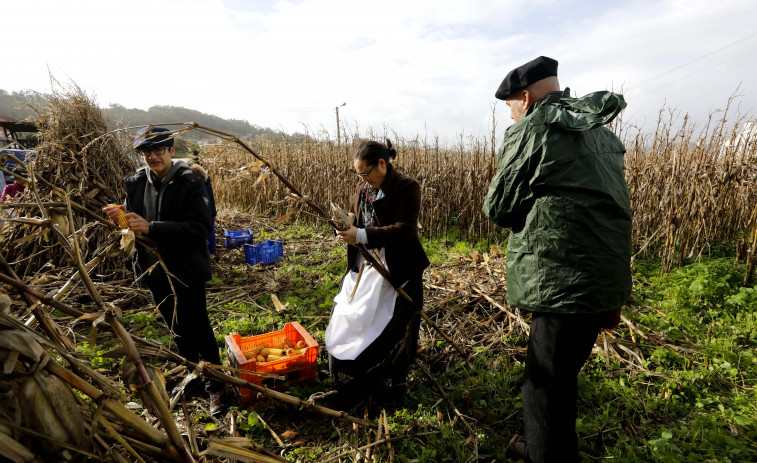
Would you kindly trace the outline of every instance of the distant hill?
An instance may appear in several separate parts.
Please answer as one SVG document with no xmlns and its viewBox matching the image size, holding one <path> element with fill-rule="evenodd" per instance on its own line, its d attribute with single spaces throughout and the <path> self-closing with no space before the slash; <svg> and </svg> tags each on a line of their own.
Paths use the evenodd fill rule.
<svg viewBox="0 0 757 463">
<path fill-rule="evenodd" d="M 186 108 L 173 106 L 152 106 L 147 111 L 133 108 L 127 108 L 118 104 L 111 104 L 109 108 L 102 108 L 105 117 L 121 127 L 143 125 L 159 122 L 167 123 L 174 122 L 186 122 L 190 121 L 240 137 L 253 137 L 258 135 L 269 136 L 282 136 L 281 132 L 251 124 L 245 120 L 227 119 Z M 209 137 L 204 134 L 192 130 L 183 136 L 189 139 L 196 140 Z"/>
<path fill-rule="evenodd" d="M 125 107 L 119 104 L 112 104 L 107 108 L 101 108 L 103 115 L 117 127 L 123 127 L 143 125 L 155 123 L 186 122 L 190 121 L 243 138 L 261 135 L 270 137 L 288 136 L 282 132 L 251 124 L 245 120 L 227 119 L 186 108 L 173 106 L 153 106 L 146 110 Z M 24 119 L 34 114 L 33 108 L 44 104 L 44 94 L 28 91 L 10 93 L 0 89 L 0 116 Z M 192 130 L 180 137 L 192 142 L 208 136 Z"/>
<path fill-rule="evenodd" d="M 9 93 L 3 90 L 0 90 L 0 116 L 3 116 L 18 119 L 24 119 L 32 115 L 33 112 L 30 106 L 36 106 L 37 93 L 29 91 Z"/>
</svg>

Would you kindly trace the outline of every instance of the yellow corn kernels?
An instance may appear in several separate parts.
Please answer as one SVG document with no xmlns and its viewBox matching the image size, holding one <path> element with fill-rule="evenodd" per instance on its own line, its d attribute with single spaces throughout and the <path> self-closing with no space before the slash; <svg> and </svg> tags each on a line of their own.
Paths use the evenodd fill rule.
<svg viewBox="0 0 757 463">
<path fill-rule="evenodd" d="M 105 207 L 109 207 L 116 208 L 118 212 L 118 217 L 116 222 L 117 222 L 121 229 L 130 229 L 128 219 L 126 219 L 124 210 L 119 206 L 115 204 L 109 204 Z"/>
</svg>

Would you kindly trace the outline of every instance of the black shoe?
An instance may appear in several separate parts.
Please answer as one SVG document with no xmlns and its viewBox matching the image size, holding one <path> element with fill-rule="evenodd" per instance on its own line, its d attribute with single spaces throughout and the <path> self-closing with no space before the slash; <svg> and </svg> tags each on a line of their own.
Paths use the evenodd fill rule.
<svg viewBox="0 0 757 463">
<path fill-rule="evenodd" d="M 401 383 L 397 383 L 390 386 L 383 387 L 379 389 L 374 393 L 374 397 L 377 402 L 392 407 L 398 406 L 402 404 L 406 395 L 409 386 L 403 382 Z"/>
<path fill-rule="evenodd" d="M 517 460 L 524 460 L 528 461 L 526 454 L 526 445 L 524 441 L 520 440 L 509 445 L 506 451 L 506 456 L 512 459 Z"/>
<path fill-rule="evenodd" d="M 318 381 L 325 381 L 331 379 L 332 379 L 330 371 L 328 369 L 318 370 L 317 375 Z"/>
</svg>

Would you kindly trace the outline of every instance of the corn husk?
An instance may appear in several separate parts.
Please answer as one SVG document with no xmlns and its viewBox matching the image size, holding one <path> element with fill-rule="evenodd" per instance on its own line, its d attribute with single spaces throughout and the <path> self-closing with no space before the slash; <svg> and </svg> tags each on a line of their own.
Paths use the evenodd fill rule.
<svg viewBox="0 0 757 463">
<path fill-rule="evenodd" d="M 90 444 L 86 431 L 85 421 L 71 389 L 65 385 L 62 381 L 43 370 L 26 377 L 18 389 L 20 402 L 25 405 L 21 408 L 21 422 L 23 426 L 36 431 L 48 437 L 53 440 L 68 444 L 80 449 L 88 449 Z M 42 454 L 53 455 L 61 450 L 59 446 L 47 440 L 41 439 L 36 442 Z"/>
</svg>

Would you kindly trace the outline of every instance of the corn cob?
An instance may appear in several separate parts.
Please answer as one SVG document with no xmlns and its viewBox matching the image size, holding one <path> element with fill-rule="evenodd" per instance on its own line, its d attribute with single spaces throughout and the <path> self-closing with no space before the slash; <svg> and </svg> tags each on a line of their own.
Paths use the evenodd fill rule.
<svg viewBox="0 0 757 463">
<path fill-rule="evenodd" d="M 262 345 L 254 347 L 249 351 L 244 353 L 245 357 L 248 359 L 256 359 L 257 357 L 263 349 L 269 347 L 269 345 L 264 343 Z"/>
<path fill-rule="evenodd" d="M 342 230 L 348 230 L 353 225 L 355 218 L 354 213 L 350 212 L 348 213 L 336 205 L 332 201 L 331 206 L 332 216 L 331 223 L 333 223 L 337 229 Z"/>
<path fill-rule="evenodd" d="M 123 229 L 130 229 L 128 219 L 126 219 L 124 210 L 119 206 L 115 204 L 108 204 L 106 207 L 116 208 L 118 212 L 117 222 L 119 226 Z"/>
<path fill-rule="evenodd" d="M 301 340 L 302 341 L 298 341 L 295 346 L 296 349 L 302 349 L 306 347 L 307 347 L 305 342 Z"/>
<path fill-rule="evenodd" d="M 305 353 L 307 349 L 306 348 L 300 349 L 296 349 L 291 348 L 287 349 L 286 354 L 288 356 L 293 356 L 300 355 Z"/>
<path fill-rule="evenodd" d="M 283 349 L 269 348 L 265 348 L 261 350 L 260 355 L 267 357 L 270 355 L 276 355 L 282 357 L 286 355 L 286 353 Z"/>
</svg>

